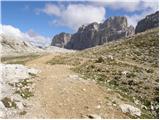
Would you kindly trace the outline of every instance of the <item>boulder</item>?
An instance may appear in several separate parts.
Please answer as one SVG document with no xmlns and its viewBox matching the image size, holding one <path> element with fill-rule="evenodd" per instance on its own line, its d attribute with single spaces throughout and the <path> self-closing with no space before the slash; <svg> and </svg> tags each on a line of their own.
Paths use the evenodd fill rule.
<svg viewBox="0 0 160 120">
<path fill-rule="evenodd" d="M 128 113 L 134 116 L 134 115 L 139 116 L 141 116 L 141 110 L 135 107 L 128 104 L 121 104 L 120 107 L 123 113 Z"/>
<path fill-rule="evenodd" d="M 144 32 L 145 31 L 152 28 L 159 27 L 159 11 L 158 11 L 154 13 L 145 17 L 145 18 L 139 21 L 136 27 L 135 32 L 136 33 Z"/>
</svg>

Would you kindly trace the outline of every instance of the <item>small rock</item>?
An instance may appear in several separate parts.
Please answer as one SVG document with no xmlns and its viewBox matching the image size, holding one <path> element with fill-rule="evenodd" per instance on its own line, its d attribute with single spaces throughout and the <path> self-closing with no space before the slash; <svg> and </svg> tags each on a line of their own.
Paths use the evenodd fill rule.
<svg viewBox="0 0 160 120">
<path fill-rule="evenodd" d="M 123 113 L 130 113 L 132 115 L 141 116 L 141 110 L 135 107 L 128 104 L 124 104 L 120 105 L 120 107 Z"/>
<path fill-rule="evenodd" d="M 0 109 L 5 109 L 5 108 L 4 104 L 0 101 Z"/>
<path fill-rule="evenodd" d="M 142 109 L 146 109 L 147 111 L 147 107 L 144 105 L 141 106 Z"/>
<path fill-rule="evenodd" d="M 81 90 L 86 91 L 86 89 L 84 88 Z"/>
<path fill-rule="evenodd" d="M 134 102 L 137 106 L 139 104 L 139 100 L 134 100 Z"/>
<path fill-rule="evenodd" d="M 115 107 L 118 105 L 115 104 L 111 104 Z"/>
<path fill-rule="evenodd" d="M 96 108 L 99 109 L 101 108 L 101 105 L 97 105 Z"/>
<path fill-rule="evenodd" d="M 5 115 L 3 111 L 0 111 L 0 119 L 4 118 Z"/>
<path fill-rule="evenodd" d="M 124 75 L 126 75 L 130 72 L 128 71 L 123 71 L 122 74 Z"/>
<path fill-rule="evenodd" d="M 91 114 L 87 115 L 88 118 L 93 119 L 102 119 L 101 116 L 100 116 L 96 114 Z"/>
<path fill-rule="evenodd" d="M 16 102 L 17 108 L 21 110 L 25 107 L 24 106 L 22 102 Z"/>
<path fill-rule="evenodd" d="M 112 60 L 114 59 L 112 55 L 108 55 L 107 57 Z"/>
<path fill-rule="evenodd" d="M 77 75 L 69 75 L 69 78 L 76 80 L 79 80 L 79 76 Z"/>
</svg>

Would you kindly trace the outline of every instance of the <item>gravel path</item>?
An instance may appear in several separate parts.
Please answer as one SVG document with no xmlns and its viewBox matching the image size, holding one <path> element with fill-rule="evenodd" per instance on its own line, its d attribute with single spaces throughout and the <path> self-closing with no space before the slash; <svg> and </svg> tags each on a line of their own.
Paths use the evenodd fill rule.
<svg viewBox="0 0 160 120">
<path fill-rule="evenodd" d="M 41 71 L 35 79 L 35 95 L 30 100 L 31 105 L 28 109 L 26 115 L 22 116 L 24 118 L 83 118 L 88 117 L 86 116 L 97 118 L 95 117 L 108 118 L 128 118 L 119 109 L 111 104 L 108 103 L 106 98 L 110 96 L 114 97 L 113 96 L 113 93 L 109 90 L 107 90 L 104 88 L 98 85 L 93 81 L 90 81 L 84 80 L 77 75 L 77 74 L 70 70 L 71 66 L 65 65 L 50 65 L 45 63 L 53 58 L 54 58 L 55 54 L 49 54 L 36 59 L 31 61 L 26 64 L 27 66 L 41 70 Z"/>
</svg>

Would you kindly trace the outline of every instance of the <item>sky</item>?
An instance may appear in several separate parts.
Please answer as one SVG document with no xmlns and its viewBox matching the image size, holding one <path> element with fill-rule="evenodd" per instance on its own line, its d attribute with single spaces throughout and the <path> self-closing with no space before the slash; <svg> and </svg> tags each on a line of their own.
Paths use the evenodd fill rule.
<svg viewBox="0 0 160 120">
<path fill-rule="evenodd" d="M 158 0 L 130 0 L 130 3 L 126 0 L 101 0 L 97 1 L 92 1 L 38 1 L 2 1 L 1 4 L 1 17 L 2 21 L 1 25 L 4 29 L 8 26 L 7 30 L 12 29 L 12 31 L 19 31 L 20 33 L 24 33 L 33 38 L 40 41 L 44 41 L 41 43 L 45 44 L 45 41 L 48 45 L 54 35 L 61 33 L 59 32 L 64 32 L 73 33 L 77 31 L 78 27 L 79 27 L 84 24 L 85 25 L 93 22 L 97 22 L 100 23 L 105 21 L 108 17 L 113 16 L 126 16 L 128 19 L 128 24 L 131 25 L 136 26 L 137 22 L 141 19 L 145 17 L 147 15 L 153 13 L 158 10 Z"/>
</svg>

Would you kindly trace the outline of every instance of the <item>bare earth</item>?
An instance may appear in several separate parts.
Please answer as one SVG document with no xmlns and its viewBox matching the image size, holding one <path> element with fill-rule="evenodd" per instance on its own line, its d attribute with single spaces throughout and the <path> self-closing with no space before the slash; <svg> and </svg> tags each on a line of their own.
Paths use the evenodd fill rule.
<svg viewBox="0 0 160 120">
<path fill-rule="evenodd" d="M 121 103 L 119 95 L 115 93 L 112 93 L 112 91 L 95 83 L 94 81 L 84 80 L 76 76 L 78 75 L 69 69 L 73 66 L 63 65 L 50 65 L 45 63 L 53 58 L 54 58 L 55 54 L 49 54 L 33 60 L 28 62 L 26 65 L 41 70 L 41 71 L 35 79 L 35 90 L 34 97 L 33 97 L 29 100 L 31 104 L 28 106 L 26 115 L 21 116 L 21 118 L 84 118 L 88 115 L 92 114 L 97 115 L 102 117 L 100 118 L 129 118 L 124 114 L 123 114 L 117 105 L 113 106 L 112 101 L 113 99 L 117 100 L 116 103 Z"/>
</svg>

